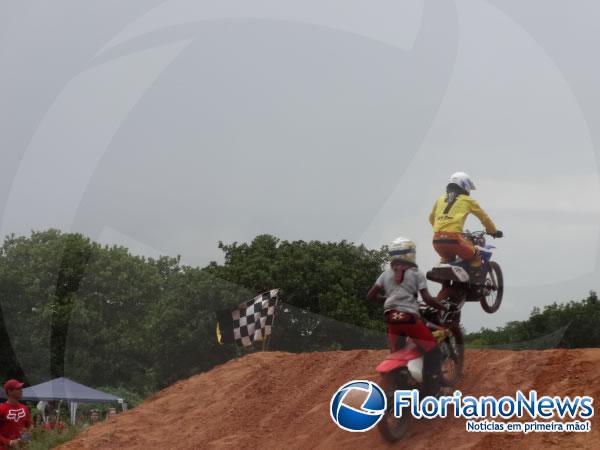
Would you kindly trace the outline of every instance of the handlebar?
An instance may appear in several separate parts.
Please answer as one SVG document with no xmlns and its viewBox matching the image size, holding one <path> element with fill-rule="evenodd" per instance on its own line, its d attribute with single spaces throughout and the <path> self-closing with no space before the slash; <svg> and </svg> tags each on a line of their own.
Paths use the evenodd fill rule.
<svg viewBox="0 0 600 450">
<path fill-rule="evenodd" d="M 493 236 L 492 234 L 487 232 L 483 230 L 472 231 L 467 230 L 461 234 L 465 235 L 463 236 L 481 236 L 488 235 Z"/>
<path fill-rule="evenodd" d="M 460 307 L 450 302 L 442 302 L 447 307 L 447 311 L 441 311 L 433 307 L 429 306 L 425 306 L 420 308 L 422 317 L 427 321 L 429 321 L 437 325 L 443 326 L 447 326 L 451 323 L 455 321 L 458 316 L 460 309 Z"/>
<path fill-rule="evenodd" d="M 485 235 L 488 235 L 497 238 L 494 234 L 489 233 L 483 230 L 473 231 L 466 230 L 466 231 L 461 234 L 466 238 L 472 237 L 473 238 L 484 238 Z"/>
<path fill-rule="evenodd" d="M 426 305 L 420 305 L 419 309 L 422 313 L 429 314 L 433 313 L 434 314 L 442 312 L 444 312 L 436 308 L 425 304 Z M 443 300 L 439 302 L 448 310 L 445 312 L 454 312 L 459 310 L 458 306 L 454 303 L 451 302 L 447 300 Z"/>
</svg>

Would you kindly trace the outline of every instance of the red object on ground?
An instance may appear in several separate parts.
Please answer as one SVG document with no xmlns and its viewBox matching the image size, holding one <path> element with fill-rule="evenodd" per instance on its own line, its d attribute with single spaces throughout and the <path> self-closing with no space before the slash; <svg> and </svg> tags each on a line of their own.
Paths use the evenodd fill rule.
<svg viewBox="0 0 600 450">
<path fill-rule="evenodd" d="M 42 428 L 46 430 L 55 430 L 55 429 L 62 432 L 65 428 L 65 423 L 61 421 L 60 420 L 57 424 L 55 421 L 50 421 L 43 424 Z"/>
</svg>

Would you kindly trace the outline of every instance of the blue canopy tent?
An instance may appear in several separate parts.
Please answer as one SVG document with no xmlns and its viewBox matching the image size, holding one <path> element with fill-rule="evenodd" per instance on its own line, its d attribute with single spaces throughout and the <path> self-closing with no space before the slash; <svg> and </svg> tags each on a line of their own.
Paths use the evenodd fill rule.
<svg viewBox="0 0 600 450">
<path fill-rule="evenodd" d="M 78 403 L 103 403 L 116 402 L 122 405 L 124 411 L 127 407 L 122 398 L 82 385 L 64 377 L 60 377 L 49 381 L 23 389 L 23 396 L 22 400 L 31 401 L 65 401 L 70 403 L 71 423 L 75 423 L 75 419 Z"/>
</svg>

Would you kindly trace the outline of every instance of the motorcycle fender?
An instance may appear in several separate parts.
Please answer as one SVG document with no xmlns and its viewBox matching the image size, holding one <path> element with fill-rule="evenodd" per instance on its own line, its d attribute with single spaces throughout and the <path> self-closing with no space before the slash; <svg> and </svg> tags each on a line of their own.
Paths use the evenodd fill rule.
<svg viewBox="0 0 600 450">
<path fill-rule="evenodd" d="M 388 373 L 399 368 L 407 365 L 407 361 L 400 359 L 387 359 L 382 362 L 376 367 L 376 371 L 380 373 Z"/>
<path fill-rule="evenodd" d="M 405 367 L 409 365 L 411 361 L 418 359 L 422 359 L 422 356 L 415 344 L 409 341 L 409 346 L 396 352 L 389 354 L 384 361 L 379 364 L 376 368 L 376 371 L 380 373 L 387 373 L 393 370 L 395 370 L 401 367 Z"/>
<path fill-rule="evenodd" d="M 452 270 L 457 280 L 461 282 L 468 282 L 470 278 L 469 275 L 466 270 L 465 271 L 462 267 L 452 266 Z"/>
<path fill-rule="evenodd" d="M 409 361 L 407 366 L 410 373 L 413 378 L 419 383 L 423 383 L 423 363 L 424 359 L 422 355 L 419 358 L 413 359 Z"/>
</svg>

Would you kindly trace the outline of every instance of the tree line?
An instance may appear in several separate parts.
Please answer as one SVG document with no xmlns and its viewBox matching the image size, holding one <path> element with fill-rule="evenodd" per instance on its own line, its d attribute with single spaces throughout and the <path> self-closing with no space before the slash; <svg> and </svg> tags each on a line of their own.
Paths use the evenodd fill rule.
<svg viewBox="0 0 600 450">
<path fill-rule="evenodd" d="M 561 347 L 566 348 L 600 347 L 600 302 L 596 292 L 591 291 L 587 297 L 578 301 L 571 301 L 559 304 L 555 302 L 542 308 L 534 307 L 529 318 L 524 321 L 512 321 L 494 330 L 483 328 L 479 331 L 465 336 L 466 343 L 475 347 L 490 347 L 520 349 L 537 349 Z"/>
<path fill-rule="evenodd" d="M 301 351 L 385 346 L 380 307 L 365 302 L 365 294 L 384 264 L 385 249 L 373 250 L 347 242 L 283 241 L 269 235 L 258 236 L 250 243 L 218 244 L 224 255 L 224 264 L 212 262 L 204 268 L 181 265 L 179 257 L 148 258 L 131 255 L 125 247 L 101 245 L 80 234 L 48 230 L 34 233 L 27 237 L 7 236 L 0 250 L 0 376 L 21 378 L 32 384 L 62 375 L 94 387 L 109 386 L 128 389 L 137 395 L 147 395 L 178 380 L 208 369 L 250 350 L 217 344 L 215 334 L 217 310 L 234 306 L 253 297 L 259 292 L 278 287 L 283 301 L 277 311 L 270 350 Z"/>
<path fill-rule="evenodd" d="M 223 264 L 213 262 L 202 268 L 181 264 L 179 257 L 148 258 L 131 255 L 125 247 L 101 245 L 80 234 L 51 230 L 30 233 L 28 237 L 7 236 L 0 248 L 0 377 L 20 377 L 33 385 L 61 375 L 91 386 L 126 390 L 143 397 L 178 380 L 206 370 L 253 350 L 218 344 L 216 338 L 216 311 L 237 305 L 270 288 L 280 288 L 282 301 L 277 310 L 269 349 L 296 352 L 386 347 L 382 308 L 365 300 L 366 293 L 384 266 L 386 247 L 374 250 L 350 242 L 282 241 L 271 235 L 259 235 L 250 243 L 218 244 L 223 253 Z M 533 347 L 540 338 L 547 345 L 570 347 L 599 346 L 600 305 L 594 292 L 582 301 L 549 305 L 541 311 L 535 308 L 527 322 L 512 322 L 496 330 L 483 329 L 466 337 L 471 345 Z"/>
</svg>

